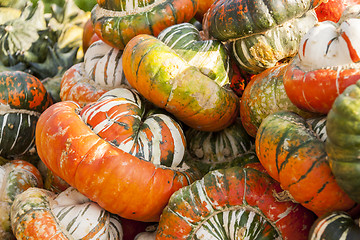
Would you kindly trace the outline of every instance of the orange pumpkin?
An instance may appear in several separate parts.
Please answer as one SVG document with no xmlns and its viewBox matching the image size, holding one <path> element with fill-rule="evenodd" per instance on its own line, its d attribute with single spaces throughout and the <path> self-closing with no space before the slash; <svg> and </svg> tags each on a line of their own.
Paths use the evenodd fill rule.
<svg viewBox="0 0 360 240">
<path fill-rule="evenodd" d="M 126 89 L 115 89 L 103 95 L 99 101 L 82 108 L 74 102 L 64 101 L 55 104 L 41 115 L 36 130 L 36 144 L 39 157 L 48 167 L 53 172 L 82 193 L 105 209 L 122 217 L 134 220 L 151 222 L 158 221 L 161 213 L 172 193 L 197 178 L 193 170 L 183 164 L 181 157 L 185 148 L 185 140 L 181 128 L 169 117 L 163 117 L 157 114 L 149 116 L 145 115 L 139 96 L 134 92 Z M 142 121 L 141 116 L 146 119 Z M 117 94 L 112 94 L 115 90 Z"/>
</svg>

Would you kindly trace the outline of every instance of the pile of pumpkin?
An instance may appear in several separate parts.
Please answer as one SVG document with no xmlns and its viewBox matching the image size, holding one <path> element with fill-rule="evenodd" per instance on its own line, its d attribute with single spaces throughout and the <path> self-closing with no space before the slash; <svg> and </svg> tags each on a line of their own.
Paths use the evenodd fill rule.
<svg viewBox="0 0 360 240">
<path fill-rule="evenodd" d="M 356 222 L 360 216 L 359 146 L 360 122 L 360 9 L 360 1 L 351 0 L 305 1 L 249 0 L 98 0 L 91 12 L 84 12 L 69 0 L 62 6 L 53 5 L 50 13 L 44 13 L 43 2 L 27 3 L 20 10 L 9 6 L 2 7 L 8 16 L 0 19 L 0 230 L 0 239 L 272 239 L 347 239 L 360 237 L 360 229 Z"/>
</svg>

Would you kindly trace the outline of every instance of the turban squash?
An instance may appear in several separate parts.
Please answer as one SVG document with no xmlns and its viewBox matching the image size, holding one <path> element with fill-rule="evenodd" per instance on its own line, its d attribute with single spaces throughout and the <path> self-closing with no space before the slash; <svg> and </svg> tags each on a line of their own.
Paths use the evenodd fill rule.
<svg viewBox="0 0 360 240">
<path fill-rule="evenodd" d="M 35 131 L 37 120 L 42 112 L 53 103 L 53 101 L 41 81 L 33 75 L 19 71 L 5 71 L 0 73 L 0 125 L 2 126 L 0 129 L 0 155 L 5 158 L 9 158 L 23 155 L 28 153 L 35 145 Z"/>
<path fill-rule="evenodd" d="M 36 144 L 39 157 L 48 167 L 55 174 L 105 209 L 122 217 L 139 221 L 157 221 L 171 194 L 175 191 L 193 181 L 198 175 L 181 160 L 185 150 L 185 139 L 181 127 L 171 118 L 164 114 L 148 114 L 140 97 L 135 91 L 118 88 L 105 93 L 97 102 L 91 103 L 82 108 L 74 102 L 67 101 L 56 103 L 41 115 L 36 130 Z"/>
<path fill-rule="evenodd" d="M 360 175 L 359 148 L 359 142 L 358 138 L 360 133 L 359 123 L 360 119 L 359 109 L 360 105 L 360 81 L 352 85 L 345 89 L 345 91 L 337 97 L 328 115 L 326 125 L 328 137 L 326 143 L 326 148 L 329 158 L 330 167 L 338 183 L 351 198 L 360 204 L 360 193 L 359 189 L 360 185 L 358 180 Z"/>
<path fill-rule="evenodd" d="M 94 31 L 103 41 L 116 48 L 123 49 L 132 38 L 140 34 L 147 34 L 157 36 L 163 29 L 176 24 L 190 21 L 195 15 L 198 9 L 198 0 L 155 0 L 135 1 L 113 0 L 97 0 L 98 4 L 92 9 L 91 16 L 94 26 Z"/>
<path fill-rule="evenodd" d="M 184 187 L 172 195 L 168 204 L 162 213 L 156 235 L 156 239 L 160 240 L 167 239 L 201 239 L 205 240 L 226 239 L 291 239 L 296 240 L 307 239 L 310 228 L 315 220 L 314 214 L 299 204 L 290 201 L 281 202 L 276 199 L 273 194 L 282 191 L 278 183 L 269 176 L 259 162 L 257 165 L 241 167 L 239 166 L 211 171 L 200 180 L 196 181 L 189 186 Z"/>
<path fill-rule="evenodd" d="M 360 239 L 360 229 L 358 224 L 356 221 L 359 219 L 353 219 L 348 213 L 340 211 L 336 211 L 327 214 L 317 219 L 311 228 L 309 236 L 309 240 L 321 240 L 325 239 L 327 240 L 350 239 Z"/>
<path fill-rule="evenodd" d="M 282 64 L 270 68 L 252 77 L 250 81 L 246 86 L 241 98 L 240 107 L 240 117 L 243 125 L 249 135 L 255 137 L 258 129 L 263 119 L 270 114 L 282 110 L 287 110 L 295 112 L 304 117 L 310 117 L 315 114 L 301 110 L 292 103 L 286 94 L 283 83 L 283 76 L 288 64 Z"/>
<path fill-rule="evenodd" d="M 74 188 L 71 187 L 57 195 L 44 189 L 32 187 L 28 189 L 16 197 L 11 208 L 11 222 L 14 234 L 17 239 L 54 239 L 109 240 L 121 240 L 123 235 L 122 228 L 119 217 L 106 211 L 80 193 Z"/>
<path fill-rule="evenodd" d="M 62 78 L 60 88 L 60 97 L 62 101 L 72 100 L 76 102 L 82 106 L 88 103 L 95 101 L 106 92 L 115 88 L 128 86 L 128 83 L 124 75 L 122 68 L 122 51 L 118 50 L 100 40 L 91 44 L 85 54 L 84 58 L 84 62 L 78 63 L 74 65 L 65 72 Z"/>
<path fill-rule="evenodd" d="M 14 239 L 11 228 L 10 216 L 10 212 L 11 206 L 16 196 L 27 190 L 28 188 L 35 187 L 43 188 L 43 182 L 41 174 L 35 166 L 28 162 L 23 160 L 12 160 L 5 164 L 0 167 L 0 230 L 0 238 L 5 240 Z"/>
<path fill-rule="evenodd" d="M 206 64 L 201 67 L 189 61 L 185 60 L 187 51 L 191 53 L 187 56 L 199 63 L 199 58 L 204 55 L 208 62 L 208 66 L 212 66 L 211 62 L 222 60 L 217 53 L 212 56 L 206 51 L 215 46 L 209 42 L 203 42 L 200 44 L 194 44 L 191 48 L 173 49 L 158 39 L 150 35 L 143 34 L 135 37 L 128 43 L 123 53 L 123 67 L 125 75 L 130 85 L 136 89 L 144 97 L 158 107 L 163 108 L 174 115 L 180 121 L 193 128 L 204 131 L 217 131 L 225 128 L 234 122 L 238 112 L 239 99 L 233 91 L 226 85 L 222 86 L 211 77 L 219 76 L 216 74 L 211 76 L 215 71 L 211 68 L 206 69 Z M 191 36 L 187 41 L 190 43 L 196 41 Z"/>
<path fill-rule="evenodd" d="M 316 15 L 312 9 L 318 5 L 321 1 L 314 1 L 310 0 L 302 1 L 298 0 L 292 1 L 266 0 L 262 1 L 222 0 L 218 0 L 213 3 L 205 15 L 203 21 L 204 35 L 208 38 L 214 38 L 228 43 L 239 67 L 251 73 L 257 74 L 266 69 L 274 66 L 279 62 L 296 55 L 300 39 L 317 21 Z"/>
<path fill-rule="evenodd" d="M 329 112 L 334 101 L 339 94 L 343 92 L 345 88 L 360 79 L 359 61 L 360 51 L 359 37 L 358 33 L 360 30 L 360 5 L 354 5 L 345 9 L 339 22 L 335 23 L 330 21 L 319 22 L 305 34 L 301 40 L 298 54 L 290 63 L 284 75 L 284 84 L 286 92 L 289 98 L 295 105 L 304 110 L 326 114 Z"/>
<path fill-rule="evenodd" d="M 353 212 L 357 211 L 358 205 L 344 191 L 337 183 L 329 165 L 325 148 L 325 142 L 320 140 L 305 119 L 292 112 L 286 111 L 280 111 L 269 115 L 263 120 L 257 132 L 255 144 L 257 154 L 261 163 L 269 173 L 269 175 L 279 182 L 282 188 L 289 193 L 289 197 L 293 199 L 320 216 L 333 211 L 346 211 Z"/>
</svg>

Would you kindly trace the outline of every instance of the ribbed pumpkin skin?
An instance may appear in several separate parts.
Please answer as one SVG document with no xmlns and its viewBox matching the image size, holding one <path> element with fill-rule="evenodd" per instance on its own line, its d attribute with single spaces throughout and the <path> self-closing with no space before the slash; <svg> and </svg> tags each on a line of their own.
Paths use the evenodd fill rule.
<svg viewBox="0 0 360 240">
<path fill-rule="evenodd" d="M 358 225 L 350 215 L 345 212 L 339 212 L 335 211 L 337 212 L 332 212 L 321 217 L 316 220 L 311 229 L 309 236 L 309 240 L 337 240 L 341 239 L 343 240 L 360 239 L 360 229 Z"/>
<path fill-rule="evenodd" d="M 94 31 L 102 40 L 110 45 L 119 49 L 123 49 L 132 38 L 140 34 L 147 34 L 157 36 L 163 29 L 176 24 L 190 21 L 194 16 L 198 9 L 198 0 L 154 0 L 145 2 L 147 6 L 143 7 L 138 1 L 138 6 L 127 6 L 123 12 L 121 9 L 117 10 L 117 6 L 112 7 L 115 11 L 105 9 L 100 7 L 105 1 L 98 1 L 102 3 L 94 7 L 91 17 L 94 25 Z"/>
<path fill-rule="evenodd" d="M 200 32 L 193 24 L 187 23 L 181 23 L 169 27 L 160 32 L 157 38 L 159 39 L 172 49 L 191 65 L 196 67 L 204 74 L 211 78 L 220 86 L 226 86 L 230 84 L 230 79 L 232 74 L 230 70 L 230 58 L 225 46 L 220 41 L 214 40 L 202 40 Z"/>
<path fill-rule="evenodd" d="M 256 33 L 261 33 L 282 24 L 291 19 L 302 16 L 306 12 L 319 4 L 322 0 L 290 1 L 285 2 L 276 0 L 218 0 L 210 7 L 206 16 L 206 27 L 210 35 L 222 41 L 226 41 L 230 39 L 235 39 Z"/>
<path fill-rule="evenodd" d="M 344 91 L 347 86 L 356 83 L 360 78 L 360 71 L 358 63 L 360 60 L 360 48 L 358 32 L 360 31 L 360 9 L 359 5 L 354 5 L 344 10 L 340 21 L 336 23 L 330 21 L 320 22 L 308 31 L 301 40 L 298 54 L 289 65 L 284 75 L 284 84 L 287 95 L 294 104 L 300 108 L 309 111 L 327 114 L 336 98 L 340 94 Z"/>
<path fill-rule="evenodd" d="M 135 220 L 152 222 L 158 220 L 162 210 L 173 192 L 193 181 L 196 176 L 190 168 L 168 168 L 137 157 L 119 148 L 114 144 L 103 139 L 85 123 L 79 115 L 81 108 L 73 102 L 66 101 L 54 104 L 41 115 L 36 128 L 36 143 L 38 154 L 44 163 L 56 174 L 89 198 L 97 203 L 105 209 L 122 217 Z M 154 131 L 162 131 L 157 126 Z M 159 157 L 154 152 L 155 158 Z M 125 130 L 128 125 L 124 124 Z M 170 135 L 166 133 L 165 138 Z"/>
<path fill-rule="evenodd" d="M 20 156 L 26 154 L 33 147 L 35 142 L 34 140 L 36 123 L 40 114 L 53 103 L 52 99 L 39 79 L 27 73 L 18 71 L 5 71 L 0 73 L 0 125 L 3 126 L 0 131 L 0 155 L 6 158 Z"/>
<path fill-rule="evenodd" d="M 255 141 L 256 151 L 260 161 L 271 177 L 280 182 L 282 188 L 290 193 L 293 199 L 320 216 L 329 212 L 339 210 L 350 211 L 357 205 L 339 186 L 336 182 L 335 178 L 331 171 L 327 158 L 327 154 L 325 150 L 325 143 L 318 139 L 315 133 L 309 127 L 303 118 L 296 114 L 291 112 L 281 111 L 270 115 L 264 119 L 260 126 Z"/>
<path fill-rule="evenodd" d="M 156 236 L 156 240 L 169 239 L 205 239 L 209 240 L 220 239 L 306 239 L 311 226 L 315 219 L 315 214 L 299 205 L 289 201 L 285 202 L 278 202 L 273 195 L 274 192 L 282 192 L 279 184 L 266 173 L 252 168 L 233 167 L 231 168 L 211 171 L 200 180 L 179 190 L 173 194 L 167 206 L 161 216 Z"/>
<path fill-rule="evenodd" d="M 203 21 L 204 34 L 206 38 L 215 38 L 225 42 L 230 42 L 230 47 L 239 67 L 252 74 L 257 74 L 268 68 L 275 66 L 279 62 L 296 55 L 300 39 L 317 21 L 313 8 L 318 5 L 321 1 L 295 1 L 257 0 L 253 1 L 247 0 L 243 1 L 239 0 L 221 0 L 214 2 L 205 15 Z"/>
<path fill-rule="evenodd" d="M 292 103 L 286 94 L 283 83 L 283 76 L 285 69 L 286 71 L 287 64 L 283 64 L 268 69 L 258 75 L 254 75 L 246 87 L 241 98 L 240 105 L 240 117 L 243 125 L 249 135 L 255 137 L 258 129 L 263 119 L 270 114 L 282 110 L 287 110 L 295 112 L 304 117 L 309 117 L 313 114 L 301 110 Z"/>
<path fill-rule="evenodd" d="M 111 214 L 98 206 L 96 203 L 92 202 L 75 189 L 71 187 L 58 195 L 46 190 L 38 188 L 30 188 L 17 196 L 11 208 L 11 221 L 14 234 L 17 239 L 56 239 L 105 240 L 121 240 L 123 235 L 119 217 Z"/>
<path fill-rule="evenodd" d="M 190 163 L 196 164 L 198 169 L 200 169 L 204 174 L 211 170 L 219 169 L 230 166 L 236 166 L 238 162 L 248 160 L 250 161 L 254 158 L 258 159 L 249 152 L 252 148 L 253 145 L 252 140 L 246 132 L 241 123 L 240 119 L 237 119 L 232 125 L 220 131 L 214 132 L 207 132 L 194 129 L 189 129 L 185 132 L 187 141 L 187 151 L 190 159 L 186 160 Z"/>
<path fill-rule="evenodd" d="M 235 93 L 227 89 L 220 86 L 210 78 L 205 75 L 197 68 L 189 64 L 179 55 L 176 52 L 154 37 L 149 35 L 140 35 L 133 38 L 126 47 L 123 53 L 123 67 L 125 75 L 129 83 L 133 87 L 148 100 L 158 107 L 163 108 L 174 115 L 178 119 L 193 128 L 205 131 L 217 131 L 223 129 L 231 124 L 235 119 L 238 112 L 239 100 Z"/>
<path fill-rule="evenodd" d="M 351 198 L 360 203 L 359 179 L 360 173 L 360 163 L 358 159 L 359 153 L 359 138 L 360 130 L 359 126 L 360 116 L 358 111 L 360 106 L 360 81 L 355 84 L 350 86 L 341 94 L 337 97 L 328 115 L 326 125 L 328 138 L 326 144 L 326 149 L 328 153 L 330 166 L 332 171 L 334 174 L 338 183 Z"/>
<path fill-rule="evenodd" d="M 122 68 L 122 52 L 114 48 L 99 40 L 90 45 L 84 57 L 84 62 L 79 63 L 74 65 L 63 74 L 60 87 L 60 97 L 63 102 L 69 100 L 74 101 L 83 106 L 88 103 L 96 101 L 106 92 L 115 88 L 128 86 L 130 87 L 124 75 Z"/>
</svg>

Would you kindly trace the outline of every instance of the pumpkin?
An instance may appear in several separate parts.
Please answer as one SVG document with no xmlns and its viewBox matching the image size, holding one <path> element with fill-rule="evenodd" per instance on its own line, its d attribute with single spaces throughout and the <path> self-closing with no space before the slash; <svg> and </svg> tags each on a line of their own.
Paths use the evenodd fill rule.
<svg viewBox="0 0 360 240">
<path fill-rule="evenodd" d="M 358 124 L 360 117 L 358 111 L 360 103 L 360 81 L 350 86 L 341 94 L 336 99 L 328 115 L 326 126 L 328 137 L 326 143 L 326 149 L 328 154 L 330 166 L 332 171 L 335 176 L 337 182 L 348 195 L 357 202 L 360 202 L 360 195 L 358 179 L 360 175 L 358 158 L 359 154 L 359 142 L 357 138 L 359 134 L 359 129 Z"/>
<path fill-rule="evenodd" d="M 327 114 L 337 96 L 348 86 L 355 83 L 360 77 L 360 73 L 358 65 L 360 46 L 357 33 L 360 31 L 360 5 L 353 5 L 345 10 L 340 21 L 336 23 L 330 21 L 320 22 L 308 31 L 301 40 L 298 54 L 290 63 L 284 75 L 284 86 L 289 99 L 299 108 L 309 111 Z"/>
<path fill-rule="evenodd" d="M 214 38 L 230 44 L 230 48 L 239 67 L 250 73 L 257 74 L 266 69 L 274 66 L 279 62 L 296 55 L 300 39 L 317 21 L 316 15 L 312 9 L 318 5 L 321 1 L 293 1 L 289 2 L 275 1 L 260 1 L 220 0 L 213 3 L 204 17 L 203 24 L 204 34 L 207 39 Z"/>
<path fill-rule="evenodd" d="M 214 40 L 202 40 L 200 32 L 193 24 L 187 23 L 181 23 L 168 27 L 159 33 L 158 38 L 183 58 L 188 63 L 193 66 L 198 68 L 200 72 L 209 77 L 219 85 L 219 86 L 224 87 L 229 85 L 232 74 L 231 62 L 226 48 L 220 41 Z"/>
<path fill-rule="evenodd" d="M 82 46 L 84 54 L 85 54 L 90 45 L 95 42 L 99 40 L 101 40 L 100 39 L 94 31 L 93 24 L 91 18 L 89 18 L 86 22 L 84 26 L 83 33 L 82 42 Z"/>
<path fill-rule="evenodd" d="M 35 140 L 34 142 L 36 123 L 41 113 L 52 104 L 52 100 L 50 96 L 39 79 L 32 75 L 21 71 L 6 71 L 0 73 L 0 125 L 2 126 L 0 130 L 0 156 L 7 158 L 21 156 L 29 153 L 34 146 Z"/>
<path fill-rule="evenodd" d="M 283 189 L 288 192 L 288 196 L 320 216 L 329 212 L 338 210 L 347 211 L 355 211 L 357 205 L 340 187 L 337 183 L 327 160 L 327 153 L 325 149 L 325 143 L 317 138 L 317 136 L 307 123 L 304 118 L 292 112 L 284 111 L 280 111 L 269 115 L 263 120 L 257 132 L 255 144 L 257 156 L 271 177 L 278 181 Z"/>
<path fill-rule="evenodd" d="M 234 92 L 227 88 L 220 86 L 208 76 L 203 74 L 198 67 L 193 66 L 186 61 L 175 51 L 153 36 L 143 34 L 135 37 L 128 43 L 123 53 L 123 67 L 125 76 L 132 87 L 133 87 L 144 97 L 158 107 L 162 108 L 174 115 L 179 120 L 183 122 L 188 126 L 197 129 L 205 131 L 217 131 L 223 129 L 231 124 L 235 119 L 238 112 L 239 99 Z"/>
<path fill-rule="evenodd" d="M 168 27 L 176 24 L 190 21 L 194 16 L 198 9 L 198 0 L 157 0 L 135 1 L 98 0 L 98 4 L 92 10 L 91 15 L 94 26 L 94 31 L 103 41 L 116 48 L 123 49 L 132 38 L 140 34 L 148 34 L 156 36 L 164 29 Z"/>
<path fill-rule="evenodd" d="M 12 160 L 5 164 L 0 167 L 0 209 L 0 238 L 4 240 L 14 239 L 11 229 L 10 218 L 10 209 L 13 202 L 16 196 L 31 187 L 37 187 L 41 188 L 43 184 L 42 178 L 39 171 L 35 166 L 28 162 L 23 160 Z"/>
<path fill-rule="evenodd" d="M 360 239 L 360 230 L 359 226 L 355 221 L 348 213 L 339 211 L 335 211 L 327 214 L 317 219 L 311 228 L 309 236 L 309 240 L 321 240 L 325 239 L 327 240 L 350 239 Z"/>
<path fill-rule="evenodd" d="M 200 180 L 196 181 L 189 186 L 183 187 L 172 195 L 168 204 L 162 213 L 156 235 L 156 239 L 251 239 L 307 239 L 310 228 L 315 219 L 314 214 L 300 205 L 289 201 L 280 203 L 274 196 L 274 192 L 278 193 L 282 191 L 278 183 L 265 172 L 249 167 L 237 167 L 215 170 L 208 173 Z"/>
<path fill-rule="evenodd" d="M 310 112 L 302 111 L 292 103 L 286 94 L 283 83 L 283 74 L 288 64 L 282 64 L 268 69 L 259 74 L 253 76 L 250 81 L 246 86 L 241 98 L 240 107 L 240 118 L 245 129 L 250 136 L 255 137 L 259 127 L 264 118 L 270 114 L 282 110 L 287 110 L 295 112 L 306 118 L 313 116 Z"/>
<path fill-rule="evenodd" d="M 122 52 L 114 48 L 99 40 L 90 45 L 84 57 L 84 62 L 80 63 L 74 65 L 65 72 L 62 78 L 60 88 L 60 97 L 62 101 L 73 100 L 82 106 L 88 103 L 95 101 L 106 92 L 115 88 L 129 86 L 122 69 Z"/>
<path fill-rule="evenodd" d="M 42 161 L 39 161 L 37 165 L 38 170 L 39 170 L 44 181 L 44 185 L 43 188 L 57 194 L 66 190 L 66 189 L 71 186 L 58 176 L 53 173 Z"/>
<path fill-rule="evenodd" d="M 108 212 L 103 209 L 97 204 L 91 201 L 75 189 L 71 187 L 57 195 L 44 189 L 36 188 L 30 188 L 16 197 L 11 208 L 11 221 L 13 232 L 17 239 L 89 239 L 106 240 L 108 239 L 121 240 L 123 234 L 121 224 L 119 217 Z"/>
<path fill-rule="evenodd" d="M 134 91 L 119 88 L 107 92 L 96 102 L 90 103 L 83 108 L 71 101 L 65 101 L 54 104 L 41 115 L 36 128 L 36 144 L 38 155 L 51 171 L 92 200 L 108 211 L 129 219 L 148 222 L 157 221 L 171 194 L 178 189 L 188 184 L 197 178 L 197 173 L 184 164 L 182 158 L 184 154 L 186 142 L 180 125 L 170 117 L 164 114 L 156 114 L 148 115 L 144 110 L 144 104 L 138 94 Z"/>
<path fill-rule="evenodd" d="M 320 22 L 327 21 L 338 22 L 340 18 L 342 13 L 346 7 L 353 5 L 360 4 L 360 0 L 326 0 L 328 1 L 323 1 L 315 10 L 317 17 Z"/>
<path fill-rule="evenodd" d="M 189 165 L 194 164 L 197 169 L 201 170 L 204 175 L 211 170 L 213 170 L 230 166 L 235 166 L 238 161 L 245 161 L 245 159 L 252 159 L 256 158 L 255 154 L 250 154 L 250 150 L 252 150 L 252 140 L 246 132 L 241 123 L 240 119 L 237 119 L 232 125 L 220 131 L 212 132 L 201 131 L 191 128 L 185 132 L 187 141 L 187 150 L 188 156 L 186 159 Z"/>
</svg>

